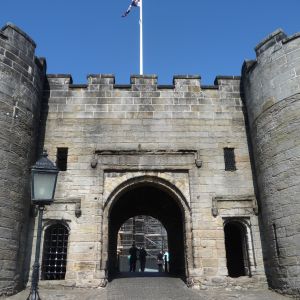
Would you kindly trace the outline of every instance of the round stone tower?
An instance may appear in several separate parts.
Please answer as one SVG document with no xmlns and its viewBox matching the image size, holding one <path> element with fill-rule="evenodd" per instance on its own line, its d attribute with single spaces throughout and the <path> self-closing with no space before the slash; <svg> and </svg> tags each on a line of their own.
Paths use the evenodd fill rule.
<svg viewBox="0 0 300 300">
<path fill-rule="evenodd" d="M 35 50 L 35 44 L 33 40 L 13 24 L 7 24 L 0 31 L 0 155 L 0 215 L 1 219 L 0 226 L 0 294 L 10 294 L 18 290 L 23 284 L 23 270 L 28 228 L 30 201 L 30 194 L 29 183 L 30 167 L 36 158 L 37 141 L 41 98 L 45 72 L 45 62 L 36 58 L 34 54 Z"/>
<path fill-rule="evenodd" d="M 267 276 L 271 287 L 285 293 L 299 294 L 300 288 L 300 33 L 288 38 L 282 30 L 277 30 L 264 40 L 255 48 L 257 59 L 253 61 L 244 62 L 242 79 L 246 104 L 255 165 L 256 178 L 261 210 L 261 226 L 263 239 L 265 264 Z"/>
</svg>

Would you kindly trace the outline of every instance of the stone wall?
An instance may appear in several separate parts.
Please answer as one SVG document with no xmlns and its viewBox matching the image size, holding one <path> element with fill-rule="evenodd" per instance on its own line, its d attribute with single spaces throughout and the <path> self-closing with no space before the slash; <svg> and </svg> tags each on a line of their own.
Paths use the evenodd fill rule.
<svg viewBox="0 0 300 300">
<path fill-rule="evenodd" d="M 103 253 L 107 252 L 106 241 L 101 240 L 102 232 L 107 232 L 108 224 L 104 204 L 109 196 L 104 185 L 106 174 L 120 174 L 131 171 L 137 174 L 145 174 L 159 171 L 159 177 L 168 178 L 187 198 L 190 227 L 192 231 L 188 240 L 193 241 L 186 245 L 193 255 L 189 273 L 195 282 L 201 285 L 226 285 L 227 274 L 223 226 L 224 218 L 233 217 L 243 217 L 251 220 L 253 235 L 253 249 L 256 259 L 252 269 L 254 278 L 264 278 L 264 272 L 257 218 L 251 205 L 246 210 L 242 203 L 247 195 L 254 197 L 253 184 L 240 90 L 240 77 L 217 77 L 214 86 L 201 86 L 199 76 L 174 76 L 173 85 L 157 85 L 157 76 L 131 76 L 131 85 L 116 85 L 113 75 L 88 75 L 88 84 L 73 85 L 71 75 L 47 75 L 48 87 L 44 92 L 44 107 L 43 112 L 45 135 L 45 147 L 48 151 L 50 159 L 56 160 L 57 147 L 68 147 L 68 169 L 59 174 L 56 197 L 62 201 L 80 197 L 82 214 L 79 218 L 67 217 L 69 205 L 65 205 L 65 213 L 53 213 L 58 209 L 55 204 L 47 209 L 44 218 L 66 218 L 71 221 L 69 225 L 71 229 L 67 271 L 65 284 L 98 286 L 104 275 Z M 221 197 L 235 203 L 235 211 L 228 210 L 224 215 L 221 206 L 219 214 L 212 215 L 212 206 L 214 197 Z M 224 171 L 223 147 L 234 147 L 237 170 L 232 172 Z M 180 153 L 181 150 L 191 154 L 195 163 L 187 163 L 179 159 L 173 162 L 174 158 L 171 153 Z M 110 159 L 113 170 L 105 171 L 103 159 L 106 150 L 111 155 Z M 122 184 L 122 176 L 126 178 L 131 175 L 110 175 L 110 185 Z M 185 182 L 178 176 L 169 173 L 185 169 Z M 91 169 L 91 160 L 98 160 L 98 166 Z M 157 153 L 154 161 L 148 158 L 149 153 Z M 119 155 L 113 155 L 114 151 L 120 151 Z"/>
<path fill-rule="evenodd" d="M 299 136 L 300 128 L 299 118 L 300 110 L 300 33 L 288 38 L 281 30 L 277 30 L 259 44 L 256 48 L 257 60 L 245 62 L 243 69 L 243 84 L 245 92 L 245 101 L 248 113 L 250 129 L 252 140 L 260 202 L 262 213 L 261 217 L 264 246 L 266 270 L 271 287 L 286 293 L 299 294 L 300 278 L 300 144 Z"/>
<path fill-rule="evenodd" d="M 0 294 L 9 294 L 14 292 L 23 285 L 23 267 L 27 237 L 30 201 L 29 190 L 29 168 L 35 158 L 38 131 L 41 94 L 45 69 L 44 61 L 36 58 L 34 54 L 35 44 L 26 34 L 14 25 L 8 23 L 0 32 L 0 150 L 0 269 Z"/>
</svg>

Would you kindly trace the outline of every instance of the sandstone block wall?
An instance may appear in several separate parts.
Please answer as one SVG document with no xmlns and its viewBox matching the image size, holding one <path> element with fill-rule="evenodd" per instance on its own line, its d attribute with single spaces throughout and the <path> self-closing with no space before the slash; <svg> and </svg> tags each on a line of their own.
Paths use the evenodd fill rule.
<svg viewBox="0 0 300 300">
<path fill-rule="evenodd" d="M 300 278 L 300 133 L 300 43 L 300 33 L 288 38 L 282 30 L 277 30 L 263 41 L 256 47 L 257 60 L 245 62 L 243 69 L 243 84 L 252 140 L 260 202 L 262 212 L 261 216 L 266 268 L 267 275 L 271 286 L 284 292 L 299 294 Z"/>
<path fill-rule="evenodd" d="M 180 189 L 184 184 L 178 176 L 170 174 L 170 169 L 184 169 L 188 178 L 191 227 L 190 242 L 187 246 L 193 253 L 192 262 L 189 273 L 204 284 L 213 284 L 210 278 L 219 278 L 215 283 L 224 283 L 227 272 L 225 252 L 223 224 L 225 217 L 246 217 L 251 223 L 253 234 L 253 250 L 256 260 L 252 267 L 253 275 L 264 276 L 260 239 L 257 220 L 252 205 L 248 210 L 238 201 L 248 195 L 254 196 L 253 185 L 241 97 L 239 77 L 218 77 L 214 86 L 201 86 L 199 76 L 174 76 L 173 85 L 164 86 L 157 85 L 157 76 L 131 76 L 131 85 L 117 85 L 113 75 L 88 75 L 88 84 L 74 85 L 70 75 L 47 75 L 48 87 L 44 92 L 44 104 L 43 113 L 45 133 L 45 146 L 51 159 L 55 162 L 57 147 L 68 147 L 68 169 L 59 175 L 56 197 L 62 199 L 81 198 L 82 215 L 78 218 L 70 218 L 70 244 L 66 280 L 83 284 L 97 285 L 97 280 L 103 277 L 103 253 L 107 252 L 107 244 L 101 238 L 101 232 L 107 232 L 108 221 L 104 217 L 104 204 L 109 194 L 105 189 L 104 182 L 107 175 L 97 153 L 105 151 L 124 151 L 123 155 L 113 155 L 110 159 L 118 172 L 111 173 L 110 182 L 121 183 L 124 172 L 133 172 L 146 174 L 154 168 L 147 155 L 126 155 L 126 151 L 156 152 L 155 166 L 162 178 L 174 178 L 172 183 Z M 178 160 L 174 166 L 170 157 L 162 152 L 177 152 L 182 150 L 193 150 L 197 159 L 202 161 L 201 168 Z M 212 203 L 215 196 L 235 202 L 235 210 L 228 210 L 223 214 L 221 206 L 219 215 L 212 216 Z M 224 171 L 223 147 L 235 148 L 237 170 L 233 172 Z M 54 203 L 45 214 L 45 219 L 55 217 L 53 211 L 57 209 Z M 98 158 L 98 165 L 94 170 L 90 164 L 94 157 Z M 56 214 L 59 219 L 61 214 Z"/>
<path fill-rule="evenodd" d="M 35 44 L 26 34 L 14 25 L 8 23 L 0 32 L 0 294 L 15 292 L 23 283 L 23 267 L 27 237 L 27 224 L 29 217 L 30 196 L 29 191 L 29 169 L 35 158 L 36 151 L 40 104 L 45 68 L 44 61 L 36 59 L 34 54 Z"/>
</svg>

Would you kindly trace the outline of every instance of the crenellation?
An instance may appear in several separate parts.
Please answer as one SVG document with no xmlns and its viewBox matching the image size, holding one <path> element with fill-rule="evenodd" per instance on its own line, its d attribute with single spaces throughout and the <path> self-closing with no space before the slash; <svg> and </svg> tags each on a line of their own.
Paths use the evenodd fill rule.
<svg viewBox="0 0 300 300">
<path fill-rule="evenodd" d="M 175 89 L 180 86 L 191 86 L 185 90 L 188 92 L 199 92 L 200 82 L 201 77 L 197 75 L 175 75 L 173 81 L 173 85 L 157 85 L 157 75 L 131 75 L 130 80 L 131 84 L 115 84 L 115 76 L 112 74 L 91 74 L 87 76 L 88 83 L 87 86 L 83 85 L 84 88 L 88 87 L 89 90 L 93 90 L 106 89 L 110 90 L 112 85 L 115 90 L 128 90 L 130 91 L 135 90 L 139 91 L 139 90 L 147 92 L 150 91 Z M 72 85 L 72 78 L 70 81 L 64 80 L 72 77 L 68 74 L 48 74 L 47 76 L 50 85 L 66 85 L 69 83 L 72 87 L 81 86 L 80 84 Z M 151 88 L 148 86 L 154 86 Z"/>
<path fill-rule="evenodd" d="M 236 85 L 239 85 L 241 80 L 241 76 L 230 76 L 218 75 L 220 76 L 216 76 L 214 83 L 217 86 Z"/>
<path fill-rule="evenodd" d="M 146 86 L 144 85 L 151 86 L 157 86 L 157 75 L 131 75 L 130 77 L 130 81 L 131 85 L 142 86 Z"/>
<path fill-rule="evenodd" d="M 272 33 L 263 40 L 255 47 L 255 51 L 257 56 L 258 57 L 267 50 L 272 47 L 280 45 L 283 40 L 286 40 L 287 36 L 283 31 L 283 30 L 279 28 Z"/>
<path fill-rule="evenodd" d="M 2 33 L 6 36 L 9 43 L 14 47 L 21 51 L 23 56 L 24 55 L 26 56 L 33 61 L 34 57 L 34 53 L 36 46 L 35 42 L 23 31 L 15 25 L 11 23 L 7 23 L 6 25 L 1 28 Z"/>
<path fill-rule="evenodd" d="M 87 74 L 88 83 L 89 85 L 100 84 L 102 85 L 115 84 L 115 76 L 112 74 L 89 74 L 88 76 Z"/>
<path fill-rule="evenodd" d="M 53 86 L 65 85 L 69 86 L 67 85 L 73 84 L 73 80 L 71 74 L 47 74 L 47 83 L 48 83 L 50 88 Z"/>
</svg>

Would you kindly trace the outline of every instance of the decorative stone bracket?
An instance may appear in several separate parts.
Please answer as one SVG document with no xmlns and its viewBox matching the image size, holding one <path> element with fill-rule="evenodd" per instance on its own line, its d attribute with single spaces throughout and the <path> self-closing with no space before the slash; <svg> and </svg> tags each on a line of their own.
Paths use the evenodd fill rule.
<svg viewBox="0 0 300 300">
<path fill-rule="evenodd" d="M 248 201 L 250 205 L 249 205 L 252 209 L 254 214 L 257 215 L 258 215 L 258 207 L 256 199 L 254 195 L 245 195 L 241 196 L 216 196 L 212 198 L 212 214 L 215 218 L 216 217 L 219 215 L 219 210 L 220 208 L 218 202 L 224 202 L 228 201 L 233 202 L 243 202 Z"/>
<path fill-rule="evenodd" d="M 198 150 L 195 154 L 196 158 L 195 159 L 195 163 L 198 168 L 201 168 L 202 166 L 202 160 L 200 158 L 200 151 Z"/>
<path fill-rule="evenodd" d="M 58 198 L 60 199 L 55 199 L 54 204 L 75 204 L 75 215 L 78 219 L 80 217 L 82 213 L 81 208 L 81 198 Z"/>
</svg>

